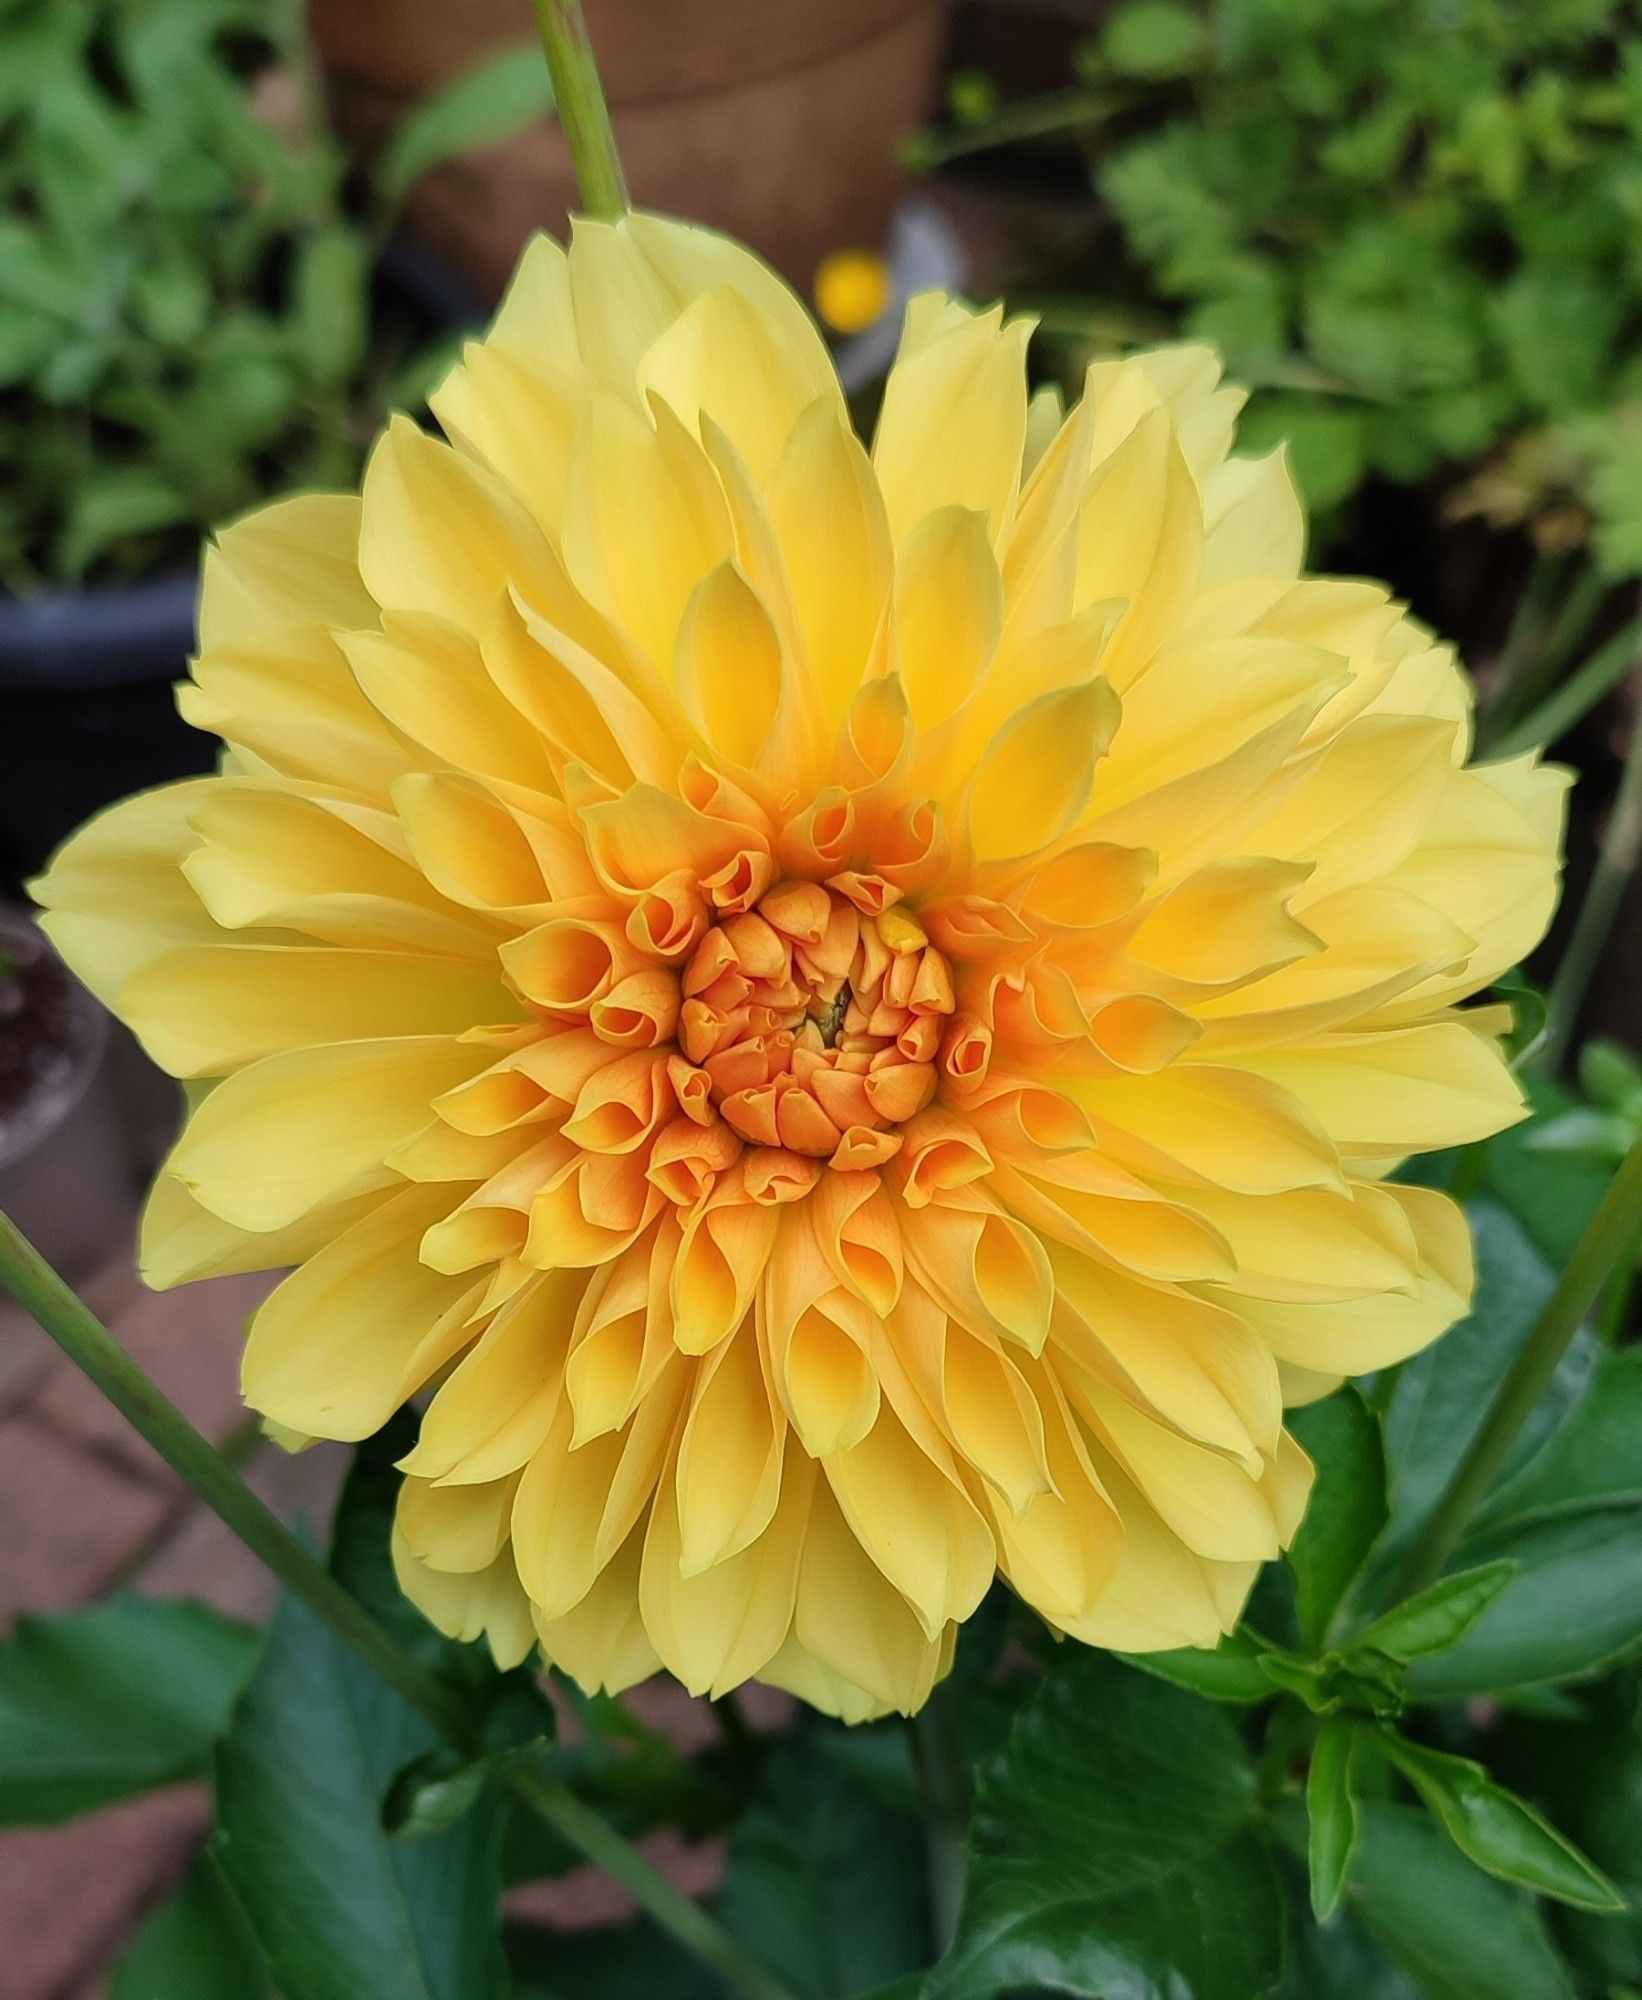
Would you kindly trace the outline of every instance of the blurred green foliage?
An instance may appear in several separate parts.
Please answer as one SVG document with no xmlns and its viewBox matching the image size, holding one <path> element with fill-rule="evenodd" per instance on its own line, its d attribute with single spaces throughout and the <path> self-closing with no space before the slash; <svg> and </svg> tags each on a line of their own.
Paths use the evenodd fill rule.
<svg viewBox="0 0 1642 2000">
<path fill-rule="evenodd" d="M 168 562 L 190 563 L 201 531 L 274 489 L 347 485 L 388 407 L 420 397 L 438 360 L 409 322 L 389 339 L 373 311 L 373 274 L 393 202 L 418 174 L 453 152 L 502 137 L 551 107 L 541 56 L 508 51 L 411 114 L 361 203 L 345 206 L 349 166 L 321 111 L 297 0 L 9 0 L 0 9 L 0 455 L 9 473 L 0 500 L 0 586 L 9 590 L 135 575 Z"/>
<path fill-rule="evenodd" d="M 1262 385 L 1244 429 L 1254 449 L 1287 436 L 1306 497 L 1319 509 L 1345 499 L 1372 473 L 1406 484 L 1460 468 L 1472 474 L 1453 502 L 1504 526 L 1528 522 L 1548 548 L 1593 540 L 1599 560 L 1620 575 L 1642 569 L 1642 47 L 1637 7 L 1622 0 L 1126 0 L 1080 50 L 1080 86 L 1065 97 L 1059 128 L 1082 141 L 1149 304 L 1164 304 L 1184 331 L 1220 346 L 1234 375 Z M 1014 105 L 997 119 L 1045 132 Z M 957 145 L 988 143 L 984 123 Z"/>
</svg>

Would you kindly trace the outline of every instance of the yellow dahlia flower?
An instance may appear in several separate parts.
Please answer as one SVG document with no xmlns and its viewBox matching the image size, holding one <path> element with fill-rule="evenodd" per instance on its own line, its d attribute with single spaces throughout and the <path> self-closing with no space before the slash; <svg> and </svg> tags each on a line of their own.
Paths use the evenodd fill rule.
<svg viewBox="0 0 1642 2000">
<path fill-rule="evenodd" d="M 622 1688 L 663 1665 L 697 1691 L 763 1678 L 851 1718 L 921 1704 L 996 1574 L 1061 1633 L 1125 1650 L 1213 1643 L 1299 1521 L 1311 1473 L 1282 1409 L 1427 1344 L 1463 1311 L 1472 1277 L 1463 1218 L 1444 1196 L 1384 1181 L 1400 1156 L 1482 1138 L 1520 1115 L 1491 1014 L 1457 1010 L 1540 937 L 1555 895 L 1562 778 L 1526 759 L 1468 769 L 1469 693 L 1451 655 L 1372 583 L 1302 578 L 1302 518 L 1282 459 L 1229 456 L 1240 397 L 1195 346 L 1096 364 L 1073 411 L 1027 395 L 1026 324 L 933 296 L 914 301 L 869 454 L 856 440 L 826 349 L 794 297 L 748 253 L 703 231 L 640 215 L 531 245 L 498 319 L 432 399 L 448 443 L 395 422 L 353 496 L 289 499 L 225 531 L 207 557 L 199 650 L 182 711 L 229 745 L 220 774 L 132 798 L 67 843 L 39 888 L 64 955 L 192 1089 L 192 1116 L 151 1197 L 143 1243 L 151 1283 L 294 1264 L 250 1326 L 244 1394 L 279 1427 L 356 1440 L 426 1393 L 395 1532 L 403 1587 L 437 1624 L 517 1662 L 535 1645 L 587 1687 Z"/>
</svg>

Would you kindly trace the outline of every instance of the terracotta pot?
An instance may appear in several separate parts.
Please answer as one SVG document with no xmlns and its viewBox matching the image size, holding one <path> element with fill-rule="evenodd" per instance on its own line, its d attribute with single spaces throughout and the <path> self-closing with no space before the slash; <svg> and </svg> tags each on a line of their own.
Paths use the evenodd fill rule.
<svg viewBox="0 0 1642 2000">
<path fill-rule="evenodd" d="M 132 1223 L 136 1191 L 130 1144 L 121 1112 L 119 1087 L 111 1069 L 108 1019 L 96 1001 L 67 974 L 36 927 L 22 914 L 0 907 L 0 949 L 13 968 L 0 977 L 0 1207 L 61 1274 L 73 1280 L 94 1268 L 120 1242 Z"/>
<path fill-rule="evenodd" d="M 805 288 L 821 256 L 836 246 L 880 243 L 902 187 L 897 142 L 928 114 L 945 38 L 949 0 L 717 0 L 588 0 L 587 17 L 635 201 L 720 227 L 749 243 Z M 467 0 L 458 8 L 437 0 L 310 0 L 311 21 L 339 127 L 368 153 L 417 97 L 488 53 L 522 39 L 518 0 Z M 516 140 L 438 169 L 413 189 L 408 218 L 416 233 L 491 296 L 498 295 L 528 234 L 542 226 L 561 234 L 576 197 L 563 135 L 549 123 Z"/>
</svg>

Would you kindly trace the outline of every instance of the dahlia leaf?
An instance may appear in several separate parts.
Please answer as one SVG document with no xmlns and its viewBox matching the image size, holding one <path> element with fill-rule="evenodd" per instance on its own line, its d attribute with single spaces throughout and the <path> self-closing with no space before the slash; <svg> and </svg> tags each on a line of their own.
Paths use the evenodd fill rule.
<svg viewBox="0 0 1642 2000">
<path fill-rule="evenodd" d="M 1514 1778 L 1618 1885 L 1630 1904 L 1625 1917 L 1565 1912 L 1557 1918 L 1558 1937 L 1595 1992 L 1617 1992 L 1642 1985 L 1642 1720 L 1638 1711 L 1638 1685 L 1633 1673 L 1620 1673 L 1580 1697 L 1569 1718 L 1545 1721 L 1512 1715 L 1505 1719 L 1500 1749 Z"/>
<path fill-rule="evenodd" d="M 504 1933 L 515 2000 L 723 2000 L 721 1981 L 653 1926 L 641 1919 L 630 1923 L 563 1932 L 521 1922 L 509 1924 Z"/>
<path fill-rule="evenodd" d="M 1306 1802 L 1309 1825 L 1308 1860 L 1312 1910 L 1320 1923 L 1328 1919 L 1338 1906 L 1358 1831 L 1358 1810 L 1352 1782 L 1352 1767 L 1355 1733 L 1351 1723 L 1335 1718 L 1324 1725 L 1313 1750 L 1306 1786 Z"/>
<path fill-rule="evenodd" d="M 1516 1573 L 1513 1563 L 1497 1562 L 1447 1577 L 1410 1598 L 1353 1636 L 1349 1649 L 1352 1654 L 1375 1653 L 1403 1663 L 1441 1651 L 1463 1637 L 1501 1594 Z"/>
<path fill-rule="evenodd" d="M 1411 1687 L 1419 1700 L 1434 1701 L 1590 1677 L 1642 1648 L 1642 1503 L 1632 1502 L 1548 1515 L 1475 1538 L 1464 1551 L 1472 1560 L 1509 1559 L 1519 1571 L 1510 1589 L 1453 1647 L 1411 1668 Z"/>
<path fill-rule="evenodd" d="M 199 1860 L 172 1898 L 146 1919 L 114 1973 L 109 2000 L 263 2000 L 269 1991 L 267 1975 L 245 1921 L 208 1858 Z"/>
<path fill-rule="evenodd" d="M 48 1824 L 200 1773 L 256 1657 L 254 1631 L 197 1605 L 122 1597 L 104 1605 L 56 1617 L 20 1620 L 13 1636 L 0 1649 L 0 1825 Z"/>
<path fill-rule="evenodd" d="M 1462 1853 L 1486 1871 L 1576 1908 L 1600 1912 L 1622 1910 L 1625 1902 L 1609 1879 L 1529 1804 L 1493 1780 L 1479 1763 L 1407 1741 L 1389 1732 L 1373 1739 L 1382 1753 L 1408 1781 Z"/>
<path fill-rule="evenodd" d="M 802 1732 L 775 1753 L 766 1769 L 761 1798 L 734 1830 L 719 1912 L 728 1929 L 801 2000 L 839 2000 L 912 1972 L 928 1961 L 928 1921 L 919 1830 L 914 1817 L 879 1800 L 849 1774 L 827 1741 L 837 1731 Z"/>
<path fill-rule="evenodd" d="M 1256 1789 L 1252 1768 L 1233 1728 L 1213 1707 L 1097 1656 L 1084 1656 L 1053 1672 L 1024 1710 L 1003 1750 L 981 1770 L 971 1844 L 971 1872 L 956 1942 L 928 1983 L 928 2000 L 972 2000 L 1019 1988 L 1045 1987 L 1092 2000 L 1119 1991 L 1136 2000 L 1189 1995 L 1195 2000 L 1245 2000 L 1276 1982 L 1281 1952 L 1281 1903 L 1268 1858 L 1250 1831 Z"/>
<path fill-rule="evenodd" d="M 1575 2000 L 1572 1976 L 1551 1940 L 1540 1912 L 1527 1897 L 1482 1873 L 1454 1849 L 1418 1809 L 1368 1800 L 1360 1806 L 1360 1831 L 1346 1883 L 1347 1904 L 1353 1915 L 1413 1982 L 1424 2000 L 1497 2000 L 1504 1993 L 1516 2000 Z"/>
<path fill-rule="evenodd" d="M 503 1991 L 497 1925 L 503 1809 L 495 1793 L 481 1799 L 448 1830 L 412 1840 L 390 1838 L 383 1825 L 384 1806 L 398 1774 L 436 1750 L 441 1740 L 429 1724 L 365 1667 L 300 1603 L 282 1600 L 263 1655 L 216 1756 L 217 1860 L 244 1909 L 284 2000 L 484 2000 Z M 476 1648 L 462 1647 L 435 1631 L 403 1597 L 394 1580 L 387 1539 L 400 1477 L 393 1463 L 410 1444 L 415 1424 L 402 1415 L 359 1449 L 337 1509 L 330 1566 L 339 1579 L 409 1649 L 434 1669 L 495 1685 L 499 1678 Z"/>
<path fill-rule="evenodd" d="M 1529 1334 L 1555 1283 L 1555 1273 L 1520 1221 L 1498 1202 L 1483 1198 L 1469 1208 L 1478 1277 L 1470 1314 L 1435 1346 L 1402 1365 L 1383 1417 L 1391 1517 L 1374 1553 L 1371 1578 L 1382 1577 L 1416 1537 L 1482 1423 L 1495 1388 Z M 1538 1451 L 1573 1406 L 1590 1377 L 1596 1357 L 1595 1343 L 1583 1338 L 1574 1342 L 1549 1388 L 1520 1433 L 1505 1477 L 1509 1478 Z"/>
<path fill-rule="evenodd" d="M 1560 1085 L 1533 1075 L 1526 1079 L 1536 1116 L 1490 1142 L 1485 1153 L 1488 1191 L 1509 1209 L 1550 1262 L 1559 1267 L 1568 1260 L 1593 1216 L 1611 1180 L 1616 1162 L 1610 1157 L 1598 1163 L 1560 1150 L 1543 1150 L 1539 1136 L 1563 1114 L 1579 1107 L 1579 1099 Z"/>
<path fill-rule="evenodd" d="M 1378 1420 L 1355 1388 L 1346 1387 L 1324 1401 L 1292 1413 L 1289 1428 L 1316 1465 L 1317 1477 L 1308 1511 L 1286 1557 L 1295 1577 L 1301 1635 L 1309 1648 L 1321 1647 L 1333 1618 L 1386 1521 L 1385 1464 Z"/>
<path fill-rule="evenodd" d="M 216 1756 L 217 1831 L 212 1853 L 248 1919 L 284 2000 L 482 2000 L 503 1990 L 496 1930 L 502 1807 L 481 1805 L 449 1831 L 416 1841 L 392 1841 L 381 1824 L 382 1800 L 392 1776 L 412 1755 L 432 1747 L 433 1731 L 395 1693 L 369 1675 L 307 1607 L 289 1598 L 280 1605 L 264 1653 Z"/>
<path fill-rule="evenodd" d="M 1184 1648 L 1144 1654 L 1120 1655 L 1130 1665 L 1182 1689 L 1217 1701 L 1247 1704 L 1270 1698 L 1277 1691 L 1264 1666 L 1264 1656 L 1270 1651 L 1244 1627 L 1212 1648 Z"/>
<path fill-rule="evenodd" d="M 1515 1479 L 1496 1491 L 1486 1522 L 1491 1531 L 1533 1519 L 1618 1502 L 1642 1502 L 1642 1348 L 1632 1346 L 1604 1354 L 1586 1396 L 1542 1452 Z"/>
</svg>

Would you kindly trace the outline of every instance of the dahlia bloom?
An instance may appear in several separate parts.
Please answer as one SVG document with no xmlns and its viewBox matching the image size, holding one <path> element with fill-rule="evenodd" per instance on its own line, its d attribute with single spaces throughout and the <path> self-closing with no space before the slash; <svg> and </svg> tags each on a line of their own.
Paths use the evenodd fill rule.
<svg viewBox="0 0 1642 2000">
<path fill-rule="evenodd" d="M 402 420 L 376 446 L 360 495 L 292 498 L 225 530 L 207 556 L 199 649 L 182 712 L 228 744 L 220 774 L 132 798 L 70 840 L 38 888 L 64 956 L 191 1089 L 191 1117 L 154 1190 L 143 1232 L 149 1282 L 294 1265 L 250 1325 L 245 1397 L 286 1431 L 356 1440 L 425 1395 L 397 1514 L 402 1584 L 435 1623 L 517 1662 L 535 1645 L 587 1687 L 622 1688 L 663 1665 L 696 1691 L 762 1678 L 850 1718 L 920 1705 L 996 1574 L 1063 1634 L 1123 1650 L 1213 1643 L 1299 1522 L 1311 1475 L 1283 1409 L 1421 1348 L 1464 1311 L 1472 1276 L 1464 1220 L 1445 1196 L 1385 1179 L 1402 1156 L 1483 1138 L 1521 1114 L 1492 1011 L 1459 1009 L 1538 940 L 1554 900 L 1563 778 L 1528 758 L 1469 768 L 1469 692 L 1451 654 L 1374 584 L 1302 577 L 1303 521 L 1282 459 L 1229 456 L 1240 397 L 1195 346 L 1096 364 L 1069 414 L 1025 384 L 1026 324 L 933 296 L 913 301 L 869 455 L 856 440 L 827 351 L 793 295 L 747 252 L 703 231 L 639 214 L 531 245 L 498 319 L 432 398 L 447 443 Z"/>
</svg>

